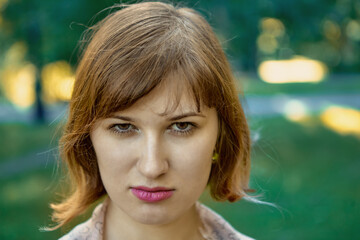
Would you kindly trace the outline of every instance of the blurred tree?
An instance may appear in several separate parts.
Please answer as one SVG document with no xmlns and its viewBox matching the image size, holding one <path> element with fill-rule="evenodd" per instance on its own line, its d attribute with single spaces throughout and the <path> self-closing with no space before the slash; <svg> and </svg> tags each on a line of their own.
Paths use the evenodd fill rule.
<svg viewBox="0 0 360 240">
<path fill-rule="evenodd" d="M 35 122 L 44 122 L 44 105 L 42 102 L 42 90 L 40 76 L 41 69 L 48 63 L 58 60 L 66 59 L 75 63 L 77 59 L 71 59 L 78 40 L 81 33 L 86 27 L 79 27 L 83 24 L 86 23 L 100 10 L 113 4 L 113 1 L 101 1 L 89 0 L 69 1 L 71 0 L 59 1 L 27 0 L 16 0 L 5 3 L 2 15 L 3 22 L 0 34 L 2 41 L 7 48 L 15 42 L 24 41 L 27 46 L 27 60 L 34 64 L 37 70 L 35 87 L 36 91 L 35 112 Z M 1 49 L 5 52 L 6 48 Z"/>
<path fill-rule="evenodd" d="M 173 2 L 194 8 L 204 14 L 214 28 L 229 56 L 231 62 L 236 70 L 254 72 L 261 61 L 268 59 L 279 59 L 290 58 L 294 55 L 302 55 L 325 62 L 334 72 L 358 72 L 360 68 L 360 0 L 321 0 L 317 1 L 305 0 L 284 1 L 280 0 L 256 0 L 252 1 L 238 0 L 226 0 L 222 1 L 212 0 L 193 0 L 177 1 Z M 0 0 L 0 66 L 3 65 L 3 54 L 13 44 L 20 41 L 24 41 L 28 49 L 26 58 L 35 65 L 37 70 L 36 85 L 36 115 L 38 120 L 43 119 L 43 105 L 41 101 L 41 95 L 40 72 L 45 64 L 61 60 L 67 60 L 75 67 L 78 56 L 73 54 L 82 33 L 86 28 L 104 17 L 109 11 L 99 12 L 105 8 L 111 6 L 119 1 L 77 0 L 50 1 L 42 0 Z M 281 33 L 274 31 L 274 26 L 283 29 Z M 122 0 L 123 4 L 129 1 Z"/>
</svg>

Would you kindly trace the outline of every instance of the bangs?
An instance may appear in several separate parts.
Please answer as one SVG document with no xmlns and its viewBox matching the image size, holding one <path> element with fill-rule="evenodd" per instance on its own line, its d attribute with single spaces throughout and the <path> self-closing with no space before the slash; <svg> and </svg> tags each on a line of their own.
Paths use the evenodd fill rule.
<svg viewBox="0 0 360 240">
<path fill-rule="evenodd" d="M 210 69 L 207 59 L 202 59 L 196 51 L 181 51 L 182 46 L 176 46 L 172 45 L 172 48 L 168 47 L 165 49 L 160 48 L 151 51 L 151 49 L 142 49 L 142 53 L 139 57 L 129 60 L 115 71 L 104 81 L 103 86 L 97 95 L 97 99 L 95 108 L 97 113 L 97 118 L 107 117 L 115 112 L 124 110 L 130 107 L 140 99 L 152 92 L 156 88 L 166 84 L 170 100 L 165 115 L 170 113 L 176 110 L 184 93 L 188 96 L 192 97 L 197 112 L 201 112 L 201 106 L 215 107 L 215 101 L 212 99 L 218 99 L 219 89 L 215 83 L 221 80 L 214 80 L 215 75 Z"/>
<path fill-rule="evenodd" d="M 187 9 L 174 10 L 165 8 L 161 3 L 155 7 L 147 7 L 141 10 L 143 16 L 135 18 L 134 17 L 140 9 L 129 7 L 111 15 L 101 23 L 94 35 L 82 60 L 78 77 L 83 80 L 76 83 L 76 96 L 86 96 L 89 110 L 91 112 L 90 121 L 106 117 L 116 112 L 129 108 L 136 102 L 148 94 L 161 84 L 167 84 L 171 86 L 171 92 L 173 101 L 169 104 L 168 111 L 174 111 L 179 104 L 184 91 L 193 98 L 198 113 L 202 105 L 219 109 L 224 105 L 224 92 L 229 90 L 224 88 L 231 77 L 227 75 L 229 71 L 226 59 L 220 45 L 205 20 L 191 10 Z"/>
</svg>

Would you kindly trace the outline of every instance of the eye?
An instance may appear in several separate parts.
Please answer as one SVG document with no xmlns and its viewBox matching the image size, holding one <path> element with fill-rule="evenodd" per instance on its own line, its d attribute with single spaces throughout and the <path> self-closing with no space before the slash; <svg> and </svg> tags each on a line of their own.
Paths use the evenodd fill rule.
<svg viewBox="0 0 360 240">
<path fill-rule="evenodd" d="M 137 130 L 136 129 L 132 124 L 124 123 L 126 124 L 115 124 L 111 126 L 110 125 L 110 130 L 111 130 L 116 133 L 119 134 L 130 134 Z"/>
<path fill-rule="evenodd" d="M 175 123 L 174 126 L 176 126 L 177 129 L 182 131 L 187 130 L 187 128 L 191 125 L 187 122 L 177 122 L 179 123 Z"/>
<path fill-rule="evenodd" d="M 192 132 L 195 128 L 196 127 L 195 124 L 188 122 L 177 122 L 173 124 L 172 124 L 170 128 L 171 128 L 172 132 L 173 131 L 177 134 L 188 134 Z"/>
</svg>

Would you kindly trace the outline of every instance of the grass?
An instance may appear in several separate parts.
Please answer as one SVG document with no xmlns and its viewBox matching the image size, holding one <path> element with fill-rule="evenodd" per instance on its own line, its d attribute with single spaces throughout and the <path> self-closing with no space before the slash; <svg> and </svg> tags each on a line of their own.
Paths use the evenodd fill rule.
<svg viewBox="0 0 360 240">
<path fill-rule="evenodd" d="M 56 182 L 53 175 L 54 167 L 53 163 L 38 169 L 28 171 L 8 177 L 0 177 L 0 182 L 1 186 L 0 211 L 2 218 L 0 226 L 0 239 L 56 239 L 60 237 L 61 233 L 40 233 L 39 227 L 49 224 L 50 209 L 48 207 L 49 202 L 54 200 L 54 189 L 52 189 Z M 19 161 L 19 165 L 24 161 L 29 161 L 34 160 L 38 152 L 51 148 L 56 146 L 58 137 L 56 133 L 59 126 L 55 124 L 49 125 L 35 125 L 15 123 L 11 124 L 0 124 L 0 132 L 2 137 L 0 139 L 0 164 L 6 164 L 10 161 Z"/>
<path fill-rule="evenodd" d="M 0 239 L 30 239 L 57 239 L 61 236 L 61 232 L 40 232 L 38 228 L 49 225 L 50 221 L 50 216 L 51 212 L 48 206 L 50 202 L 54 201 L 54 189 L 51 188 L 55 185 L 52 174 L 53 170 L 53 166 L 49 166 L 46 168 L 30 172 L 1 181 L 2 188 L 1 189 L 0 210 L 2 218 L 2 222 L 0 225 Z"/>
<path fill-rule="evenodd" d="M 47 149 L 56 146 L 58 137 L 58 131 L 59 125 L 55 124 L 45 125 L 46 124 L 31 125 L 33 124 L 10 123 L 5 124 L 0 124 L 0 147 L 0 163 L 21 156 L 32 153 L 40 149 Z"/>
<path fill-rule="evenodd" d="M 218 203 L 211 200 L 207 194 L 202 195 L 202 201 L 228 219 L 235 228 L 242 232 L 258 239 L 360 239 L 360 234 L 356 227 L 360 224 L 360 191 L 360 176 L 357 172 L 360 168 L 359 153 L 358 147 L 360 143 L 359 137 L 353 136 L 342 136 L 324 127 L 315 116 L 303 124 L 293 123 L 281 117 L 262 119 L 251 119 L 252 132 L 260 136 L 259 140 L 253 145 L 251 187 L 263 194 L 262 200 L 277 204 L 278 208 L 241 201 L 236 203 Z M 53 176 L 53 166 L 49 166 L 15 175 L 5 179 L 0 179 L 1 188 L 0 209 L 2 220 L 0 227 L 0 239 L 56 239 L 64 233 L 60 230 L 48 233 L 42 233 L 38 231 L 39 227 L 50 223 L 48 203 L 55 200 L 54 192 L 57 188 L 58 176 Z M 19 151 L 0 151 L 0 157 L 14 157 L 16 153 L 20 155 L 46 147 L 48 147 L 57 126 L 48 126 L 0 125 L 0 129 L 7 129 L 6 131 L 29 140 L 13 138 L 17 145 L 24 148 L 23 152 Z M 1 144 L 8 144 L 3 139 Z M 36 142 L 32 139 L 42 139 Z"/>
<path fill-rule="evenodd" d="M 360 208 L 359 204 L 360 196 L 360 176 L 357 172 L 360 168 L 359 151 L 360 138 L 353 136 L 343 136 L 323 127 L 315 117 L 309 122 L 304 125 L 290 122 L 279 117 L 258 122 L 257 126 L 261 126 L 260 135 L 262 136 L 253 148 L 252 159 L 253 165 L 251 187 L 256 189 L 263 193 L 265 201 L 277 204 L 278 208 L 241 201 L 239 203 L 231 204 L 216 203 L 205 197 L 205 202 L 230 221 L 239 230 L 258 239 L 360 239 L 360 234 L 356 227 L 360 224 Z"/>
</svg>

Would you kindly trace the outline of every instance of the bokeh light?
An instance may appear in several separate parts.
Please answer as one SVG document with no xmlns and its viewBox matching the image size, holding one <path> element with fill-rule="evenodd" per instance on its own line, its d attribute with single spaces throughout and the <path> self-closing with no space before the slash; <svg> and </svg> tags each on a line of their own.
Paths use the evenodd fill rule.
<svg viewBox="0 0 360 240">
<path fill-rule="evenodd" d="M 355 41 L 360 41 L 360 21 L 352 20 L 350 20 L 347 25 L 345 31 L 346 29 L 346 35 L 351 39 Z"/>
<path fill-rule="evenodd" d="M 284 114 L 286 118 L 292 121 L 297 122 L 304 120 L 309 114 L 308 108 L 302 101 L 296 100 L 289 100 L 285 105 L 284 110 Z"/>
<path fill-rule="evenodd" d="M 338 133 L 343 135 L 352 134 L 356 135 L 360 137 L 360 111 L 355 109 L 337 106 L 331 106 L 322 113 L 320 118 L 324 125 L 329 128 Z"/>
<path fill-rule="evenodd" d="M 49 103 L 53 103 L 59 100 L 62 101 L 68 101 L 71 97 L 74 82 L 75 78 L 71 66 L 65 61 L 60 61 L 48 64 L 43 68 L 43 69 L 41 74 L 44 94 L 44 100 Z"/>
<path fill-rule="evenodd" d="M 27 45 L 23 41 L 20 41 L 16 42 L 6 51 L 4 60 L 6 67 L 14 67 L 14 65 L 21 66 L 19 65 L 23 65 L 23 62 L 27 53 L 28 49 Z"/>
<path fill-rule="evenodd" d="M 292 59 L 288 60 L 271 60 L 262 62 L 259 66 L 258 72 L 262 80 L 269 83 L 282 83 L 305 82 L 319 82 L 323 80 L 327 73 L 327 68 L 325 64 L 319 61 L 310 59 L 303 57 L 297 56 Z"/>
<path fill-rule="evenodd" d="M 6 98 L 12 103 L 21 108 L 26 108 L 30 106 L 34 103 L 35 99 L 35 88 L 36 74 L 37 70 L 35 65 L 24 60 L 28 50 L 26 43 L 22 41 L 18 41 L 11 45 L 11 47 L 5 52 L 4 59 L 4 68 L 1 74 L 1 82 Z"/>
<path fill-rule="evenodd" d="M 328 19 L 324 21 L 323 28 L 324 34 L 326 38 L 332 41 L 337 41 L 341 36 L 341 30 L 339 25 L 335 22 Z"/>
<path fill-rule="evenodd" d="M 261 19 L 260 24 L 261 33 L 258 37 L 257 39 L 257 43 L 258 49 L 262 52 L 266 54 L 271 54 L 275 52 L 278 48 L 279 46 L 278 38 L 282 37 L 285 33 L 285 28 L 283 24 L 280 20 L 273 18 L 263 18 L 265 19 Z"/>
<path fill-rule="evenodd" d="M 11 102 L 19 107 L 25 108 L 30 106 L 34 103 L 35 99 L 35 84 L 36 68 L 33 64 L 29 63 L 21 67 L 10 67 L 5 70 L 2 75 L 2 81 L 6 96 Z"/>
<path fill-rule="evenodd" d="M 1 11 L 8 2 L 8 0 L 0 0 L 0 9 Z"/>
</svg>

